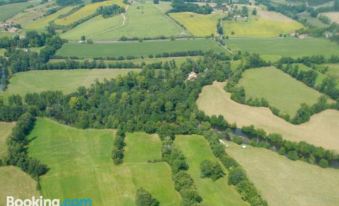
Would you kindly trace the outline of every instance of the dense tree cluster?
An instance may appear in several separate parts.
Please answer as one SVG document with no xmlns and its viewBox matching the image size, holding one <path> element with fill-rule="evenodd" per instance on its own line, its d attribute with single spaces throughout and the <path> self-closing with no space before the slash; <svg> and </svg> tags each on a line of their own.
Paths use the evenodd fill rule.
<svg viewBox="0 0 339 206">
<path fill-rule="evenodd" d="M 222 169 L 222 168 L 218 162 L 213 162 L 209 160 L 205 160 L 201 162 L 200 167 L 201 173 L 201 177 L 206 178 L 210 178 L 215 181 L 216 180 L 224 176 L 225 174 Z"/>
<path fill-rule="evenodd" d="M 125 11 L 125 9 L 124 8 L 119 6 L 120 5 L 113 4 L 109 6 L 102 6 L 97 9 L 97 13 L 100 15 L 101 15 L 105 18 L 106 18 L 117 15 L 121 13 L 124 13 Z"/>
<path fill-rule="evenodd" d="M 152 196 L 148 191 L 143 188 L 139 188 L 136 193 L 136 197 L 135 200 L 136 206 L 159 206 L 160 204 L 158 200 L 152 197 Z"/>
<path fill-rule="evenodd" d="M 182 0 L 173 0 L 171 6 L 172 4 L 172 9 L 168 12 L 192 12 L 202 14 L 210 14 L 213 10 L 214 9 L 207 4 L 202 6 L 192 3 L 188 3 Z"/>
<path fill-rule="evenodd" d="M 243 127 L 242 130 L 247 136 L 250 140 L 250 144 L 254 146 L 264 147 L 279 152 L 279 154 L 287 156 L 290 160 L 302 160 L 312 164 L 316 164 L 320 166 L 325 167 L 332 166 L 335 161 L 339 161 L 339 156 L 334 154 L 332 151 L 326 150 L 321 147 L 317 147 L 309 144 L 305 142 L 298 142 L 298 143 L 285 140 L 278 134 L 268 134 L 263 130 L 259 129 L 255 129 L 253 125 L 248 127 Z"/>
<path fill-rule="evenodd" d="M 81 0 L 56 0 L 56 3 L 61 6 L 65 6 L 77 4 L 81 4 L 84 2 Z"/>
<path fill-rule="evenodd" d="M 15 165 L 19 167 L 24 171 L 31 175 L 32 177 L 37 178 L 42 175 L 46 173 L 48 169 L 46 165 L 40 163 L 39 161 L 28 156 L 27 146 L 29 142 L 27 136 L 34 126 L 35 118 L 31 113 L 27 112 L 20 116 L 16 123 L 16 126 L 13 128 L 11 136 L 9 137 L 8 146 L 8 156 L 5 162 L 9 165 Z"/>
<path fill-rule="evenodd" d="M 119 128 L 117 131 L 115 140 L 114 141 L 114 147 L 112 153 L 112 157 L 114 164 L 116 164 L 117 165 L 122 163 L 123 162 L 124 154 L 124 148 L 126 145 L 124 141 L 125 139 L 125 131 L 124 133 L 123 129 Z"/>
</svg>

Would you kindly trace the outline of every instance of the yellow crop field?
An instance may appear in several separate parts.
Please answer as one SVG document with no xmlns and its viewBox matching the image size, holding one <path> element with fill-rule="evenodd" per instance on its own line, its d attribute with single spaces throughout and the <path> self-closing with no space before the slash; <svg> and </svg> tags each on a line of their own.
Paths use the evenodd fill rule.
<svg viewBox="0 0 339 206">
<path fill-rule="evenodd" d="M 221 18 L 220 14 L 216 13 L 207 15 L 198 14 L 189 12 L 183 12 L 179 13 L 171 13 L 170 16 L 184 26 L 192 35 L 197 36 L 208 36 L 212 34 L 215 34 L 216 30 L 216 26 L 218 18 Z"/>
<path fill-rule="evenodd" d="M 63 18 L 58 19 L 54 22 L 58 25 L 69 25 L 82 19 L 95 13 L 98 8 L 102 6 L 108 6 L 114 4 L 116 4 L 122 6 L 124 5 L 122 1 L 123 0 L 112 0 L 108 1 L 98 2 L 86 5 L 77 11 L 70 15 Z"/>
</svg>

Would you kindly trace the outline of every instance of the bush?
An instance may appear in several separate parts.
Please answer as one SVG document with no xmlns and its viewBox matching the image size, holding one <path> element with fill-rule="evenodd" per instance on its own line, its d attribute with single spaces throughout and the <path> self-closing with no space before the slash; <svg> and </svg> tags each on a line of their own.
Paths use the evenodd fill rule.
<svg viewBox="0 0 339 206">
<path fill-rule="evenodd" d="M 239 167 L 235 167 L 237 168 L 232 169 L 229 174 L 228 181 L 229 184 L 236 185 L 242 181 L 246 179 L 246 175 L 244 171 Z"/>
</svg>

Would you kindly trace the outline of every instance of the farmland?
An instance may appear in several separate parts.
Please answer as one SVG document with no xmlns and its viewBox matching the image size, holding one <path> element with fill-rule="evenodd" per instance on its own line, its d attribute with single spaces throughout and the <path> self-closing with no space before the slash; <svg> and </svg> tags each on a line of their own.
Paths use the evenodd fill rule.
<svg viewBox="0 0 339 206">
<path fill-rule="evenodd" d="M 22 171 L 18 168 L 13 166 L 2 166 L 4 167 L 0 167 L 0 206 L 5 206 L 6 204 L 6 199 L 4 199 L 8 196 L 13 196 L 16 198 L 21 198 L 23 199 L 28 198 L 32 198 L 32 196 L 34 196 L 38 197 L 39 193 L 36 190 L 36 182 L 27 174 Z"/>
<path fill-rule="evenodd" d="M 240 85 L 244 87 L 246 94 L 247 98 L 264 98 L 268 101 L 270 105 L 275 107 L 292 117 L 294 116 L 302 103 L 305 103 L 310 106 L 316 103 L 321 95 L 319 92 L 310 88 L 304 84 L 294 79 L 287 74 L 273 67 L 266 68 L 252 69 L 245 71 L 241 80 L 240 81 Z"/>
<path fill-rule="evenodd" d="M 47 197 L 56 197 L 60 198 L 71 197 L 90 197 L 96 205 L 134 205 L 134 200 L 136 189 L 143 187 L 149 191 L 160 201 L 162 205 L 179 205 L 180 197 L 178 193 L 174 190 L 174 186 L 171 179 L 171 172 L 170 168 L 167 164 L 162 162 L 156 163 L 148 163 L 147 160 L 159 159 L 161 155 L 160 151 L 161 145 L 160 139 L 155 135 L 147 135 L 143 133 L 138 133 L 128 134 L 126 140 L 126 149 L 125 156 L 126 160 L 122 165 L 116 166 L 113 163 L 111 157 L 114 135 L 114 131 L 110 130 L 97 130 L 93 129 L 83 130 L 77 129 L 59 124 L 49 119 L 38 119 L 35 127 L 29 138 L 34 138 L 29 147 L 29 152 L 31 156 L 39 159 L 48 165 L 51 169 L 47 174 L 41 177 L 42 194 Z"/>
<path fill-rule="evenodd" d="M 218 19 L 222 16 L 218 13 L 214 14 L 205 15 L 189 12 L 182 12 L 180 13 L 170 13 L 170 16 L 173 18 L 185 27 L 192 35 L 201 37 L 205 36 L 209 36 L 216 33 L 216 26 Z"/>
<path fill-rule="evenodd" d="M 253 125 L 258 128 L 261 128 L 270 133 L 279 133 L 286 139 L 293 141 L 303 141 L 332 150 L 339 151 L 339 140 L 336 135 L 339 134 L 339 122 L 337 121 L 339 117 L 339 111 L 335 110 L 327 110 L 312 116 L 309 122 L 299 125 L 294 125 L 276 116 L 267 108 L 261 108 L 253 107 L 237 103 L 230 99 L 230 93 L 227 93 L 224 89 L 224 83 L 215 83 L 212 85 L 204 87 L 197 101 L 198 108 L 203 111 L 208 115 L 223 115 L 228 122 L 235 123 L 239 127 Z"/>
<path fill-rule="evenodd" d="M 335 55 L 339 55 L 339 48 L 337 44 L 324 39 L 310 38 L 301 39 L 289 37 L 290 38 L 231 38 L 227 43 L 228 47 L 236 52 L 238 50 L 261 54 L 261 55 L 280 56 L 299 57 L 303 56 L 322 55 L 327 56 Z"/>
<path fill-rule="evenodd" d="M 126 14 L 105 18 L 98 16 L 88 21 L 61 35 L 62 37 L 71 40 L 79 40 L 82 35 L 85 35 L 87 38 L 95 40 L 116 40 L 122 37 L 135 37 L 142 38 L 146 37 L 173 36 L 179 36 L 185 33 L 182 28 L 171 19 L 164 14 L 161 10 L 150 3 L 134 3 L 128 7 Z M 146 25 L 152 25 L 152 29 Z"/>
<path fill-rule="evenodd" d="M 0 21 L 3 21 L 14 16 L 15 15 L 20 12 L 27 8 L 28 6 L 33 4 L 33 2 L 31 1 L 27 2 L 18 3 L 8 4 L 0 6 Z"/>
<path fill-rule="evenodd" d="M 282 34 L 287 34 L 299 29 L 303 27 L 301 24 L 278 13 L 260 10 L 258 16 L 252 16 L 246 21 L 238 20 L 240 21 L 231 20 L 233 21 L 224 21 L 224 33 L 232 37 L 276 37 Z"/>
<path fill-rule="evenodd" d="M 34 71 L 24 72 L 16 74 L 10 79 L 10 83 L 7 90 L 4 93 L 5 96 L 12 94 L 17 94 L 24 95 L 31 92 L 38 92 L 51 90 L 56 91 L 61 91 L 65 93 L 69 93 L 75 91 L 78 87 L 83 86 L 89 86 L 97 80 L 101 81 L 105 79 L 110 80 L 108 79 L 114 78 L 120 75 L 125 75 L 131 71 L 138 71 L 133 69 L 93 69 L 89 70 L 85 69 L 77 70 L 54 70 Z M 37 76 L 39 77 L 37 80 Z"/>
<path fill-rule="evenodd" d="M 328 67 L 328 71 L 325 73 L 328 74 L 330 76 L 335 77 L 339 82 L 339 64 L 330 64 L 326 65 Z"/>
<path fill-rule="evenodd" d="M 13 123 L 4 122 L 0 122 L 0 159 L 1 159 L 7 155 L 7 140 L 11 133 L 12 129 L 13 128 L 15 124 Z"/>
<path fill-rule="evenodd" d="M 241 200 L 240 196 L 233 187 L 227 184 L 227 177 L 220 178 L 216 182 L 208 178 L 201 178 L 200 163 L 205 160 L 218 161 L 210 149 L 207 141 L 201 136 L 195 135 L 190 136 L 177 136 L 175 142 L 175 143 L 183 152 L 189 163 L 189 168 L 188 172 L 193 178 L 196 185 L 198 189 L 199 194 L 204 198 L 203 205 L 218 206 L 228 205 L 237 206 L 246 206 L 247 204 Z"/>
<path fill-rule="evenodd" d="M 339 190 L 337 186 L 339 183 L 339 171 L 334 169 L 325 169 L 299 161 L 291 161 L 269 150 L 258 148 L 248 147 L 244 149 L 239 146 L 232 143 L 226 143 L 230 145 L 225 151 L 238 161 L 246 171 L 249 177 L 260 191 L 270 206 L 287 206 L 291 205 L 302 206 L 316 206 L 320 205 L 335 206 L 339 204 Z"/>
<path fill-rule="evenodd" d="M 70 25 L 78 21 L 91 15 L 95 13 L 98 8 L 102 6 L 108 6 L 113 4 L 123 5 L 122 1 L 118 0 L 107 0 L 109 1 L 105 1 L 88 4 L 81 8 L 77 11 L 65 17 L 56 19 L 55 22 L 58 25 L 63 25 L 65 26 Z"/>
<path fill-rule="evenodd" d="M 213 50 L 219 52 L 225 51 L 224 49 L 218 45 L 215 41 L 207 39 L 199 39 L 195 40 L 186 40 L 164 41 L 155 41 L 133 42 L 125 42 L 98 44 L 83 44 L 69 43 L 64 45 L 61 49 L 57 51 L 57 55 L 66 57 L 69 56 L 74 56 L 83 58 L 106 57 L 133 56 L 144 56 L 160 54 L 166 52 L 168 53 L 184 51 L 191 51 L 200 50 L 204 51 Z"/>
</svg>

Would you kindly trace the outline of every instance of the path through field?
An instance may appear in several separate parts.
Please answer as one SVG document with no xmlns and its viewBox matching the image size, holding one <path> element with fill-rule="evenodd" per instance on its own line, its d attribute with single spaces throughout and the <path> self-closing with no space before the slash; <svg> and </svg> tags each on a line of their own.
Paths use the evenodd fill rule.
<svg viewBox="0 0 339 206">
<path fill-rule="evenodd" d="M 124 26 L 127 18 L 125 14 L 126 13 L 127 13 L 129 6 L 128 4 L 126 7 L 126 11 L 125 12 L 121 14 L 123 18 L 123 21 L 121 26 Z"/>
</svg>

